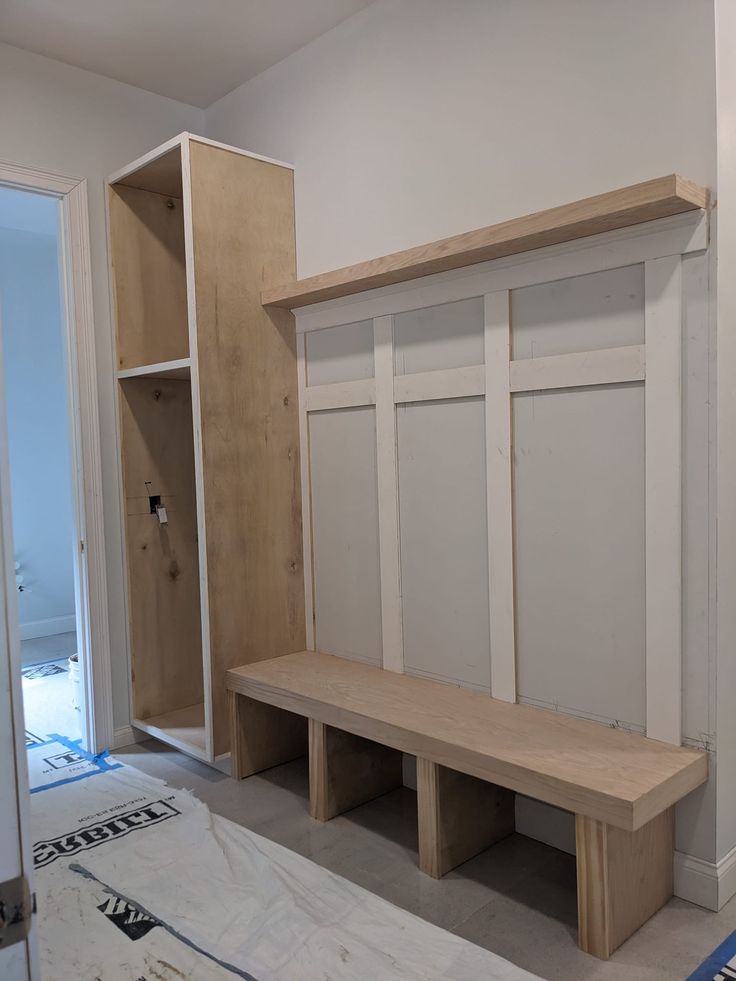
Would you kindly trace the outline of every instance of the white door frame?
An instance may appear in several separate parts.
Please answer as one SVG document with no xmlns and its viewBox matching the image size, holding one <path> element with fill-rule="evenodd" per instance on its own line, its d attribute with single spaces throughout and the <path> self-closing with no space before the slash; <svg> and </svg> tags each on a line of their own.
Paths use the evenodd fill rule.
<svg viewBox="0 0 736 981">
<path fill-rule="evenodd" d="M 65 326 L 73 483 L 72 493 L 78 546 L 76 556 L 78 642 L 85 712 L 82 722 L 83 744 L 88 751 L 97 752 L 112 746 L 113 732 L 109 623 L 104 538 L 101 456 L 87 196 L 87 180 L 64 176 L 7 162 L 0 161 L 0 185 L 43 193 L 60 200 L 60 257 Z"/>
</svg>

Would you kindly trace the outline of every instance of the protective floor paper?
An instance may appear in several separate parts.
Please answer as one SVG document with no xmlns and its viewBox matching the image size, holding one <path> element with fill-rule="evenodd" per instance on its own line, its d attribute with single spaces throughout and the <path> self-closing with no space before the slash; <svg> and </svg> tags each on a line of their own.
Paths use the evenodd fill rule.
<svg viewBox="0 0 736 981">
<path fill-rule="evenodd" d="M 292 852 L 214 814 L 187 792 L 178 792 L 126 765 L 91 778 L 58 786 L 32 798 L 40 943 L 44 981 L 129 981 L 201 981 L 237 977 L 262 981 L 399 981 L 533 981 L 533 976 L 499 957 L 411 915 Z"/>
</svg>

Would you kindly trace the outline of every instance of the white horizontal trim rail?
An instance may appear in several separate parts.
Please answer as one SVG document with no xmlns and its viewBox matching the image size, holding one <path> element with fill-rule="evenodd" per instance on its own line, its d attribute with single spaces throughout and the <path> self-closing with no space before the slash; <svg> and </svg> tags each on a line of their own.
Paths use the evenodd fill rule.
<svg viewBox="0 0 736 981">
<path fill-rule="evenodd" d="M 371 405 L 376 404 L 376 384 L 374 378 L 343 382 L 314 386 L 306 386 L 305 391 L 305 404 L 307 412 Z"/>
<path fill-rule="evenodd" d="M 433 275 L 416 280 L 409 286 L 402 284 L 381 288 L 295 310 L 296 332 L 306 332 L 404 312 L 506 289 L 511 290 L 533 285 L 636 264 L 669 255 L 680 255 L 708 248 L 708 214 L 694 211 L 688 213 L 559 245 Z"/>
<path fill-rule="evenodd" d="M 513 361 L 508 364 L 508 389 L 511 393 L 642 381 L 645 377 L 645 345 L 632 345 L 623 347 Z M 484 364 L 394 376 L 393 380 L 394 404 L 435 400 L 484 396 L 486 392 L 486 370 Z M 363 379 L 356 381 L 305 387 L 306 412 L 376 405 L 375 379 Z"/>
<path fill-rule="evenodd" d="M 394 380 L 394 403 L 402 403 L 452 398 L 480 396 L 485 395 L 485 367 L 481 365 L 432 371 L 396 376 Z"/>
<path fill-rule="evenodd" d="M 511 392 L 521 392 L 642 381 L 645 377 L 646 356 L 644 344 L 512 361 L 509 365 L 509 387 Z"/>
</svg>

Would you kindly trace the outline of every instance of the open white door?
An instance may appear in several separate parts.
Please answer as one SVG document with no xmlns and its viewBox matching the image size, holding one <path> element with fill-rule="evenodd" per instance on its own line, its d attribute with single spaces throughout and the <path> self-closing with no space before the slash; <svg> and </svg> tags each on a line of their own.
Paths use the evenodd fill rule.
<svg viewBox="0 0 736 981">
<path fill-rule="evenodd" d="M 31 929 L 31 885 L 30 810 L 21 685 L 20 650 L 13 566 L 12 526 L 9 493 L 9 469 L 4 389 L 0 385 L 0 977 L 5 981 L 35 981 L 38 977 L 35 937 Z M 4 378 L 2 368 L 2 333 L 0 324 L 0 379 Z"/>
</svg>

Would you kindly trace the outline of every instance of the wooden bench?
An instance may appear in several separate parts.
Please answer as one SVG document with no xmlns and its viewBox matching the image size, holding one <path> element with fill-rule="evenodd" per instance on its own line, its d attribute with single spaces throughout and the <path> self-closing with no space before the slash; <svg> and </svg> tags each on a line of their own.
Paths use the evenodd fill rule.
<svg viewBox="0 0 736 981">
<path fill-rule="evenodd" d="M 323 821 L 402 785 L 402 751 L 416 756 L 420 868 L 436 878 L 514 831 L 514 792 L 566 809 L 576 815 L 579 946 L 590 953 L 605 959 L 673 895 L 674 804 L 707 779 L 707 754 L 662 743 L 639 735 L 523 705 L 502 702 L 472 691 L 391 672 L 318 652 L 300 652 L 228 671 L 227 680 L 231 724 L 233 777 L 242 778 L 304 754 L 308 743 L 311 815 Z"/>
</svg>

